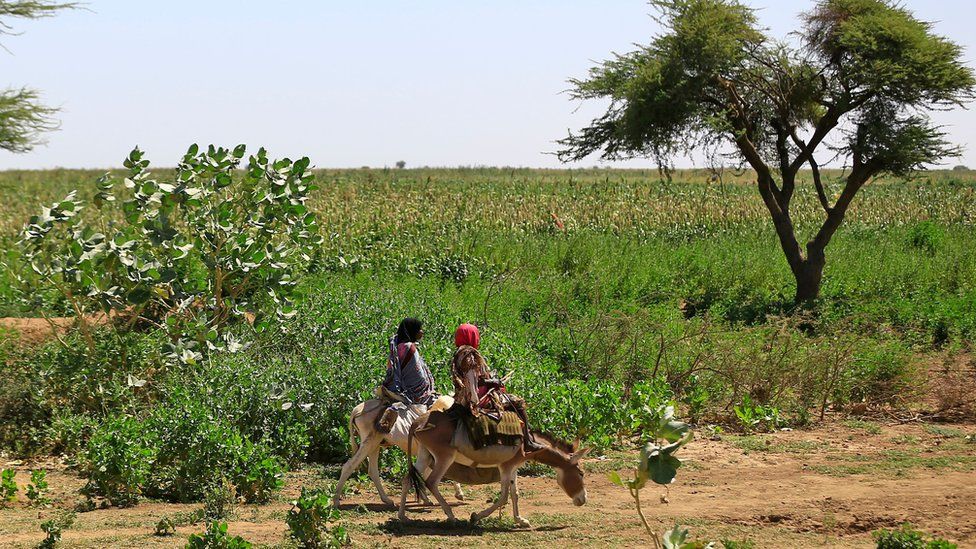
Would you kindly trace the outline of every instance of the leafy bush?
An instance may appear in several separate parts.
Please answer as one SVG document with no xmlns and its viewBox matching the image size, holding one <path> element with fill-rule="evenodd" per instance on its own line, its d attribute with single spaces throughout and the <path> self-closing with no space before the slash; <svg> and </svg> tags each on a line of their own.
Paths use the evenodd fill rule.
<svg viewBox="0 0 976 549">
<path fill-rule="evenodd" d="M 237 491 L 246 502 L 253 503 L 266 503 L 270 501 L 273 493 L 282 487 L 284 470 L 277 459 L 273 457 L 266 457 L 258 460 L 259 456 L 255 455 L 249 465 L 245 461 L 244 468 L 238 478 Z"/>
<path fill-rule="evenodd" d="M 945 239 L 945 234 L 942 228 L 931 221 L 926 220 L 915 224 L 909 231 L 908 238 L 910 245 L 914 248 L 925 252 L 930 255 L 934 254 L 943 247 Z"/>
<path fill-rule="evenodd" d="M 672 483 L 682 462 L 674 454 L 694 437 L 688 425 L 674 419 L 674 408 L 670 406 L 663 406 L 654 411 L 655 421 L 652 429 L 645 433 L 649 440 L 641 451 L 638 465 L 635 469 L 635 477 L 623 480 L 617 472 L 610 473 L 609 478 L 613 483 L 628 489 L 635 502 L 637 512 L 647 532 L 655 539 L 655 535 L 647 522 L 641 507 L 640 492 L 646 485 L 648 480 L 660 485 L 667 486 Z M 683 534 L 678 526 L 667 534 L 665 538 L 671 537 L 675 548 L 685 547 L 686 529 Z M 665 541 L 665 547 L 670 547 Z"/>
<path fill-rule="evenodd" d="M 191 534 L 188 539 L 187 549 L 250 549 L 253 545 L 239 536 L 228 536 L 228 523 L 220 522 L 208 522 L 204 534 Z"/>
<path fill-rule="evenodd" d="M 351 543 L 344 527 L 336 525 L 330 528 L 329 523 L 337 521 L 339 517 L 339 511 L 331 505 L 331 497 L 327 491 L 316 489 L 308 489 L 303 487 L 299 498 L 292 502 L 292 506 L 286 517 L 290 535 L 301 549 L 335 548 L 345 546 Z"/>
<path fill-rule="evenodd" d="M 15 499 L 18 488 L 15 478 L 16 471 L 12 469 L 4 469 L 0 474 L 0 501 L 5 502 L 13 501 Z"/>
<path fill-rule="evenodd" d="M 88 479 L 83 491 L 88 496 L 104 496 L 112 505 L 125 506 L 134 504 L 142 493 L 151 473 L 157 454 L 157 445 L 152 432 L 147 429 L 144 423 L 127 416 L 112 416 L 99 426 L 92 435 L 82 458 L 83 467 Z"/>
<path fill-rule="evenodd" d="M 235 500 L 235 491 L 233 486 L 226 478 L 222 478 L 212 485 L 205 491 L 204 498 L 203 517 L 208 521 L 217 521 L 227 518 L 229 511 L 229 506 L 233 504 Z"/>
<path fill-rule="evenodd" d="M 267 502 L 272 492 L 281 486 L 282 468 L 264 445 L 254 443 L 243 437 L 238 430 L 205 408 L 200 402 L 189 400 L 178 406 L 159 406 L 147 421 L 149 429 L 156 433 L 158 445 L 152 471 L 146 485 L 147 493 L 167 500 L 188 502 L 200 500 L 208 488 L 225 474 L 237 488 L 238 493 L 248 502 Z"/>
<path fill-rule="evenodd" d="M 42 531 L 46 533 L 46 537 L 39 543 L 39 548 L 44 549 L 50 549 L 54 547 L 61 538 L 64 530 L 68 529 L 74 523 L 76 516 L 74 512 L 59 511 L 56 517 L 42 522 L 41 527 Z"/>
<path fill-rule="evenodd" d="M 295 315 L 293 299 L 297 279 L 320 239 L 314 214 L 304 205 L 313 189 L 308 159 L 270 161 L 263 148 L 250 158 L 243 173 L 237 170 L 246 153 L 243 144 L 231 150 L 211 146 L 203 152 L 193 144 L 179 163 L 170 182 L 154 180 L 143 152 L 135 148 L 124 162 L 128 172 L 122 183 L 131 191 L 131 199 L 122 202 L 120 222 L 96 227 L 86 224 L 78 214 L 84 207 L 74 191 L 30 219 L 21 236 L 19 281 L 26 302 L 55 289 L 69 300 L 90 353 L 95 350 L 87 315 L 97 312 L 121 314 L 112 323 L 116 331 L 129 331 L 142 321 L 164 328 L 172 340 L 164 346 L 165 355 L 172 361 L 194 364 L 210 349 L 239 349 L 240 343 L 224 329 L 251 313 L 257 329 L 268 327 L 271 317 L 285 318 Z M 108 173 L 97 181 L 98 191 L 91 202 L 100 209 L 116 201 L 115 182 Z"/>
<path fill-rule="evenodd" d="M 936 538 L 926 539 L 926 536 L 921 532 L 913 529 L 911 525 L 906 523 L 902 525 L 899 529 L 893 530 L 884 529 L 874 532 L 873 536 L 877 544 L 877 549 L 956 549 L 957 545 L 940 538 Z"/>
<path fill-rule="evenodd" d="M 742 427 L 746 432 L 750 432 L 757 428 L 768 431 L 773 430 L 781 426 L 784 423 L 780 416 L 779 410 L 775 407 L 767 405 L 762 405 L 753 401 L 748 395 L 744 395 L 741 405 L 734 406 L 733 410 Z"/>
<path fill-rule="evenodd" d="M 36 506 L 40 506 L 48 504 L 50 500 L 47 496 L 48 488 L 48 483 L 46 480 L 46 472 L 43 470 L 32 470 L 30 483 L 27 485 L 26 494 L 32 505 Z"/>
</svg>

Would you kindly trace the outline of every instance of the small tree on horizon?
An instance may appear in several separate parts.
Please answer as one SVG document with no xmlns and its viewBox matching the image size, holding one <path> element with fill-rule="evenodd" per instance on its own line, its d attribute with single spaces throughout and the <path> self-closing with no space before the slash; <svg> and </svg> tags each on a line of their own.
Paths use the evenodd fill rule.
<svg viewBox="0 0 976 549">
<path fill-rule="evenodd" d="M 404 169 L 406 166 L 406 162 L 403 160 L 398 160 L 395 165 L 397 169 Z"/>
<path fill-rule="evenodd" d="M 59 110 L 39 103 L 39 93 L 35 90 L 25 87 L 18 88 L 9 88 L 0 92 L 0 149 L 16 153 L 27 152 L 43 142 L 39 134 L 57 129 L 59 124 L 52 117 Z M 58 11 L 77 7 L 77 3 L 63 3 L 44 0 L 22 0 L 4 1 L 0 0 L 0 36 L 15 34 L 8 20 L 12 18 L 29 19 L 36 19 L 53 16 Z"/>
<path fill-rule="evenodd" d="M 664 32 L 639 50 L 612 58 L 591 69 L 588 79 L 571 79 L 573 99 L 610 99 L 606 112 L 586 127 L 560 141 L 562 161 L 578 161 L 597 151 L 606 160 L 650 156 L 666 167 L 677 156 L 706 147 L 728 150 L 756 172 L 757 191 L 770 215 L 781 246 L 796 281 L 795 303 L 800 304 L 818 298 L 825 264 L 825 250 L 858 192 L 873 177 L 884 172 L 900 176 L 961 152 L 945 140 L 945 132 L 931 121 L 927 113 L 963 105 L 974 97 L 976 86 L 973 70 L 962 62 L 960 46 L 932 32 L 932 24 L 919 20 L 895 2 L 884 0 L 822 0 L 801 17 L 803 24 L 795 43 L 771 39 L 758 25 L 754 11 L 737 0 L 654 0 Z M 801 247 L 790 212 L 799 170 L 808 166 L 824 218 L 815 234 Z M 839 194 L 833 199 L 820 174 L 818 155 L 827 151 L 841 160 L 846 168 Z"/>
</svg>

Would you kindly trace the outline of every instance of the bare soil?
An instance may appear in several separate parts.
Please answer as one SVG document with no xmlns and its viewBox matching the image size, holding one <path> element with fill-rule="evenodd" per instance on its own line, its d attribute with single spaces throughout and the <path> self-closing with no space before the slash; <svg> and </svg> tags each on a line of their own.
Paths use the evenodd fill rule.
<svg viewBox="0 0 976 549">
<path fill-rule="evenodd" d="M 917 528 L 968 547 L 976 545 L 976 424 L 881 423 L 836 417 L 813 429 L 750 435 L 722 435 L 708 439 L 705 433 L 683 450 L 685 463 L 669 493 L 650 486 L 642 492 L 642 503 L 653 530 L 660 532 L 678 523 L 689 527 L 695 539 L 752 541 L 756 547 L 872 547 L 871 532 L 910 522 Z M 515 528 L 508 506 L 501 515 L 476 526 L 448 526 L 440 509 L 411 505 L 410 522 L 402 524 L 395 519 L 395 511 L 381 506 L 369 481 L 362 479 L 353 483 L 354 492 L 344 500 L 342 519 L 356 546 L 425 547 L 468 546 L 649 546 L 648 539 L 626 490 L 609 483 L 606 473 L 615 470 L 625 475 L 636 457 L 636 450 L 592 458 L 586 462 L 589 503 L 576 508 L 550 476 L 520 478 L 522 514 L 532 522 L 530 529 Z M 18 499 L 0 510 L 0 547 L 35 547 L 43 537 L 39 524 L 60 508 L 70 509 L 82 499 L 76 492 L 84 483 L 71 469 L 56 461 L 31 463 L 0 461 L 0 465 L 17 469 Z M 145 502 L 126 509 L 106 508 L 77 514 L 76 524 L 64 534 L 62 547 L 182 547 L 190 533 L 203 531 L 203 524 L 180 526 L 174 536 L 157 537 L 151 534 L 159 518 L 189 512 L 200 506 Z M 273 503 L 261 506 L 237 505 L 229 519 L 229 531 L 261 546 L 288 546 L 285 512 L 302 485 L 327 486 L 336 469 L 311 466 L 288 475 L 286 487 Z M 55 507 L 38 509 L 28 506 L 24 493 L 31 468 L 47 468 Z M 495 486 L 469 490 L 465 502 L 452 502 L 459 518 L 485 507 L 496 492 Z"/>
</svg>

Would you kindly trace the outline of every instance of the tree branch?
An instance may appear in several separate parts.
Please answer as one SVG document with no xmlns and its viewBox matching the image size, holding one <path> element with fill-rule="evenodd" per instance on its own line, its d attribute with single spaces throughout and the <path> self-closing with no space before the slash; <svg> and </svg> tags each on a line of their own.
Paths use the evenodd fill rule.
<svg viewBox="0 0 976 549">
<path fill-rule="evenodd" d="M 831 209 L 821 178 L 819 166 L 812 153 L 809 155 L 808 162 L 811 168 L 814 183 L 819 201 L 826 214 L 830 215 Z M 794 128 L 791 132 L 791 136 L 797 147 L 801 150 L 805 149 L 806 145 L 799 137 Z"/>
</svg>

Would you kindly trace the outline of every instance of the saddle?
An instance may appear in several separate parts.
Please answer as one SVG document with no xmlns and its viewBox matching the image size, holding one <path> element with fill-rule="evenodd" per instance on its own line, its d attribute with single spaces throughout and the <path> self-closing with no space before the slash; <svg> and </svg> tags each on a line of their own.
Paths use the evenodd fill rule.
<svg viewBox="0 0 976 549">
<path fill-rule="evenodd" d="M 465 429 L 474 449 L 478 450 L 493 445 L 521 446 L 523 438 L 522 424 L 518 416 L 514 411 L 506 410 L 499 413 L 497 418 L 488 414 L 474 415 L 464 406 L 455 403 L 446 413 L 455 421 L 459 428 Z"/>
</svg>

